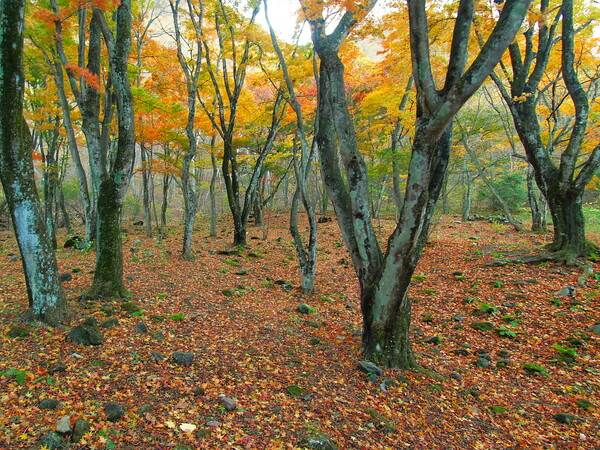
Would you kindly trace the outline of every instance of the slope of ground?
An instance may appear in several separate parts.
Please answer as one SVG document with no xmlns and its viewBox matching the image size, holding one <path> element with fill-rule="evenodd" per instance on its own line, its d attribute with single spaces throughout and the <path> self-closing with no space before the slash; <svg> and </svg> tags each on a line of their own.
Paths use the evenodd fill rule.
<svg viewBox="0 0 600 450">
<path fill-rule="evenodd" d="M 94 253 L 64 248 L 58 254 L 60 268 L 74 277 L 64 284 L 74 313 L 65 330 L 29 325 L 29 336 L 8 338 L 27 303 L 20 262 L 9 255 L 19 253 L 11 233 L 0 233 L 0 448 L 37 448 L 61 417 L 84 418 L 92 427 L 74 448 L 298 448 L 305 433 L 321 431 L 343 448 L 598 448 L 600 444 L 600 337 L 588 331 L 600 318 L 599 283 L 592 275 L 584 288 L 576 283 L 582 270 L 556 265 L 489 267 L 484 264 L 494 258 L 539 248 L 550 236 L 515 234 L 504 226 L 481 222 L 461 223 L 451 216 L 438 220 L 411 287 L 414 349 L 426 373 L 386 370 L 382 378 L 360 372 L 360 313 L 356 282 L 335 221 L 320 226 L 317 293 L 309 298 L 300 294 L 295 252 L 283 217 L 270 224 L 267 240 L 259 228 L 251 228 L 250 248 L 233 255 L 222 255 L 232 237 L 224 222 L 218 238 L 207 238 L 203 228 L 196 233 L 197 260 L 190 262 L 179 260 L 180 233 L 172 229 L 162 242 L 144 237 L 142 227 L 127 226 L 125 238 L 127 284 L 140 311 L 124 311 L 122 302 L 108 299 L 84 303 L 77 299 L 91 283 Z M 69 329 L 91 316 L 101 323 L 115 317 L 118 325 L 102 329 L 103 345 L 83 346 L 64 339 Z M 104 407 L 110 400 L 125 407 L 125 417 L 113 423 L 107 420 Z M 190 352 L 195 356 L 191 365 L 179 365 L 172 359 L 173 352 Z M 235 409 L 229 412 L 219 399 L 221 394 L 238 400 Z M 39 406 L 42 399 L 58 399 L 58 407 L 50 411 Z M 494 330 L 480 331 L 471 327 L 474 322 L 489 322 Z M 573 297 L 556 295 L 564 286 L 576 286 Z M 302 315 L 296 308 L 305 302 L 317 311 Z M 393 225 L 383 221 L 382 235 Z"/>
</svg>

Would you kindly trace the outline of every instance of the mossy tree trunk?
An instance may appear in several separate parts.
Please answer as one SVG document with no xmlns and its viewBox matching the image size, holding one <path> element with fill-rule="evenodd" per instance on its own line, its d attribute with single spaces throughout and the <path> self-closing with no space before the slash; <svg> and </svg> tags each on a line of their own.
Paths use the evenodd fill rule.
<svg viewBox="0 0 600 450">
<path fill-rule="evenodd" d="M 59 273 L 54 251 L 45 221 L 35 182 L 32 158 L 32 141 L 29 129 L 23 116 L 24 73 L 22 63 L 24 17 L 25 3 L 20 0 L 1 0 L 0 5 L 0 73 L 0 115 L 0 178 L 11 213 L 24 271 L 29 301 L 29 308 L 23 319 L 39 321 L 57 326 L 68 314 L 67 302 L 59 280 Z"/>
</svg>

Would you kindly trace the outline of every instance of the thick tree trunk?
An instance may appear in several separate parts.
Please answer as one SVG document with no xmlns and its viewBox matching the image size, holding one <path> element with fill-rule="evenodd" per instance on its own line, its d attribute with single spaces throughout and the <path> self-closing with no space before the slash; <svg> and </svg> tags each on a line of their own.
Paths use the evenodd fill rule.
<svg viewBox="0 0 600 450">
<path fill-rule="evenodd" d="M 152 224 L 151 201 L 151 194 L 150 183 L 152 182 L 151 178 L 150 169 L 148 166 L 148 162 L 147 151 L 144 142 L 139 143 L 142 166 L 142 176 L 143 198 L 144 218 L 146 234 L 147 238 L 152 236 Z"/>
<path fill-rule="evenodd" d="M 211 158 L 212 172 L 211 179 L 209 187 L 210 209 L 210 231 L 209 235 L 212 237 L 216 237 L 217 233 L 216 228 L 216 218 L 217 214 L 216 199 L 216 183 L 218 175 L 218 169 L 216 159 L 214 152 L 214 144 L 216 139 L 214 136 L 211 140 Z"/>
<path fill-rule="evenodd" d="M 29 301 L 29 308 L 23 319 L 39 321 L 54 325 L 65 319 L 68 313 L 67 301 L 60 283 L 57 262 L 45 222 L 35 183 L 31 151 L 32 147 L 31 136 L 23 115 L 23 73 L 22 58 L 23 46 L 24 2 L 19 0 L 2 1 L 0 12 L 0 103 L 2 107 L 0 111 L 0 178 L 12 216 L 24 271 Z"/>
<path fill-rule="evenodd" d="M 549 204 L 554 227 L 554 237 L 551 249 L 563 255 L 565 261 L 572 262 L 579 256 L 588 254 L 587 242 L 585 236 L 585 224 L 582 206 L 582 192 L 576 192 L 571 190 L 549 196 Z"/>
<path fill-rule="evenodd" d="M 103 297 L 108 298 L 126 298 L 129 294 L 123 282 L 123 261 L 121 227 L 121 203 L 118 184 L 107 176 L 101 184 L 100 195 L 98 199 L 97 244 L 96 264 L 92 286 L 87 295 L 91 298 Z"/>
</svg>

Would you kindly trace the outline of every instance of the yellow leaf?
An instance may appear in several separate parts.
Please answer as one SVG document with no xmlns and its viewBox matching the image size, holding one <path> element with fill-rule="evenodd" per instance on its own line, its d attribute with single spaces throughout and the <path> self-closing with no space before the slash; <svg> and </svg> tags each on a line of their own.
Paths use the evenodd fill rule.
<svg viewBox="0 0 600 450">
<path fill-rule="evenodd" d="M 185 432 L 193 432 L 197 427 L 196 425 L 188 423 L 183 423 L 180 425 L 180 429 Z"/>
<path fill-rule="evenodd" d="M 169 428 L 170 428 L 174 429 L 176 426 L 174 422 L 172 421 L 165 421 L 165 425 Z"/>
<path fill-rule="evenodd" d="M 27 433 L 22 433 L 19 437 L 19 439 L 23 440 L 27 440 L 29 437 Z"/>
</svg>

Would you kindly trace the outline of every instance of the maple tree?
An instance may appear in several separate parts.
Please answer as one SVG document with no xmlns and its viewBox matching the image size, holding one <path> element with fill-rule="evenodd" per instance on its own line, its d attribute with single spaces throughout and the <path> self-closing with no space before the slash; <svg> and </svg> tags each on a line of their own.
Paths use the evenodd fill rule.
<svg viewBox="0 0 600 450">
<path fill-rule="evenodd" d="M 574 6 L 572 0 L 565 0 L 555 5 L 549 0 L 541 0 L 538 5 L 539 11 L 530 15 L 530 25 L 524 35 L 524 42 L 516 41 L 510 45 L 510 62 L 502 66 L 503 70 L 492 75 L 497 86 L 512 115 L 515 127 L 533 170 L 537 184 L 548 203 L 554 226 L 554 241 L 550 249 L 554 253 L 553 257 L 571 263 L 579 257 L 588 255 L 588 244 L 586 240 L 582 207 L 582 195 L 600 165 L 600 145 L 589 147 L 586 134 L 590 107 L 587 93 L 579 77 L 578 71 L 583 72 L 584 59 L 576 54 L 576 36 Z M 551 68 L 555 45 L 561 41 L 560 62 Z M 564 126 L 565 110 L 570 110 L 571 120 Z M 546 102 L 547 95 L 559 95 Z M 562 22 L 562 33 L 556 35 Z M 546 122 L 546 129 L 541 126 L 542 119 Z M 584 31 L 589 23 L 581 25 Z"/>
<path fill-rule="evenodd" d="M 0 116 L 0 178 L 10 210 L 21 255 L 29 302 L 29 308 L 25 315 L 26 319 L 57 325 L 66 318 L 68 312 L 67 301 L 60 283 L 57 262 L 49 231 L 45 223 L 34 177 L 32 157 L 32 140 L 29 128 L 23 115 L 24 76 L 23 67 L 23 32 L 25 5 L 23 1 L 9 0 L 1 2 L 0 13 L 0 102 L 3 106 Z"/>
</svg>

